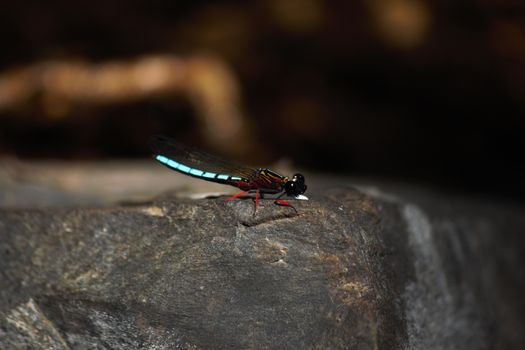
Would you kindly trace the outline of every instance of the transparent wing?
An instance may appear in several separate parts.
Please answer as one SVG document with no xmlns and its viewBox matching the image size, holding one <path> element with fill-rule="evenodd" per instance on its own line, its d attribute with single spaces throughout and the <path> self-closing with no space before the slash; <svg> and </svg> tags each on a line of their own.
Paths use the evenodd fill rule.
<svg viewBox="0 0 525 350">
<path fill-rule="evenodd" d="M 152 139 L 151 148 L 155 155 L 160 155 L 192 168 L 207 172 L 211 172 L 219 174 L 224 174 L 235 177 L 248 178 L 257 170 L 251 168 L 223 160 L 217 157 L 195 149 L 195 148 L 183 145 L 166 136 L 156 136 Z"/>
</svg>

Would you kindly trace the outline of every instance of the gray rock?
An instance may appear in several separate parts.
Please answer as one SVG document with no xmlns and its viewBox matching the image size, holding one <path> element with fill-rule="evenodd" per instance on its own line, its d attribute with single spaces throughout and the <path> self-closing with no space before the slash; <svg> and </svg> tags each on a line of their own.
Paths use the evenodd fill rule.
<svg viewBox="0 0 525 350">
<path fill-rule="evenodd" d="M 263 200 L 255 216 L 251 199 L 225 202 L 223 197 L 194 200 L 165 196 L 148 203 L 97 208 L 46 208 L 40 209 L 6 208 L 0 211 L 0 349 L 449 349 L 520 349 L 525 343 L 524 270 L 525 264 L 522 234 L 525 230 L 523 211 L 519 207 L 479 204 L 423 195 L 424 200 L 402 200 L 367 187 L 359 190 L 346 186 L 323 189 L 323 194 L 312 193 L 310 201 L 294 203 L 299 213 Z"/>
</svg>

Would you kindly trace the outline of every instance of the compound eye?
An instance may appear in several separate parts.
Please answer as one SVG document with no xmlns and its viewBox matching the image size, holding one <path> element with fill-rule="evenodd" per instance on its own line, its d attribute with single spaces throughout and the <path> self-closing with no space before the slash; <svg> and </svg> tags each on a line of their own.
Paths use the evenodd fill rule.
<svg viewBox="0 0 525 350">
<path fill-rule="evenodd" d="M 294 175 L 293 178 L 296 182 L 303 184 L 305 181 L 305 179 L 303 175 L 299 173 L 298 173 Z"/>
</svg>

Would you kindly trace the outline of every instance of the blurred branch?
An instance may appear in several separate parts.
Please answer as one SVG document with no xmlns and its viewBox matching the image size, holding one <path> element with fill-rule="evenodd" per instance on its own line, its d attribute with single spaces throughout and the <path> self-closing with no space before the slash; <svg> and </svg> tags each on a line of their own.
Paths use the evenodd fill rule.
<svg viewBox="0 0 525 350">
<path fill-rule="evenodd" d="M 195 57 L 184 59 L 168 56 L 159 55 L 140 58 L 131 62 L 123 61 L 108 62 L 96 65 L 78 62 L 56 61 L 39 63 L 23 68 L 0 73 L 0 110 L 15 109 L 28 103 L 33 99 L 37 99 L 43 107 L 46 114 L 52 117 L 66 117 L 72 114 L 73 107 L 83 105 L 99 105 L 129 102 L 167 94 L 179 94 L 185 96 L 192 102 L 199 118 L 204 135 L 210 143 L 225 152 L 232 153 L 249 147 L 251 133 L 247 122 L 240 110 L 240 95 L 237 81 L 231 71 L 219 60 L 208 57 Z M 234 138 L 237 148 L 231 149 L 233 142 Z"/>
<path fill-rule="evenodd" d="M 427 38 L 431 30 L 432 14 L 426 0 L 372 0 L 365 3 L 372 13 L 372 17 L 374 21 L 377 32 L 389 46 L 409 50 L 422 44 Z"/>
</svg>

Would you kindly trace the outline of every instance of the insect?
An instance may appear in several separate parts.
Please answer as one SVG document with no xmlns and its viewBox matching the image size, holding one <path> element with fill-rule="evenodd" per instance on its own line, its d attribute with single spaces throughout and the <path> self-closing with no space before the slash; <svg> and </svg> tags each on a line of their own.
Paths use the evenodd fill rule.
<svg viewBox="0 0 525 350">
<path fill-rule="evenodd" d="M 239 188 L 241 192 L 226 199 L 227 201 L 247 195 L 255 192 L 255 214 L 259 202 L 259 198 L 263 198 L 265 194 L 273 194 L 278 195 L 273 202 L 278 205 L 294 208 L 289 202 L 281 199 L 282 196 L 287 195 L 302 200 L 309 200 L 303 194 L 307 188 L 304 176 L 298 173 L 291 178 L 279 174 L 269 169 L 263 168 L 254 169 L 228 162 L 190 147 L 182 145 L 165 136 L 154 136 L 151 145 L 156 160 L 171 169 L 196 178 L 217 183 L 229 185 Z"/>
</svg>

